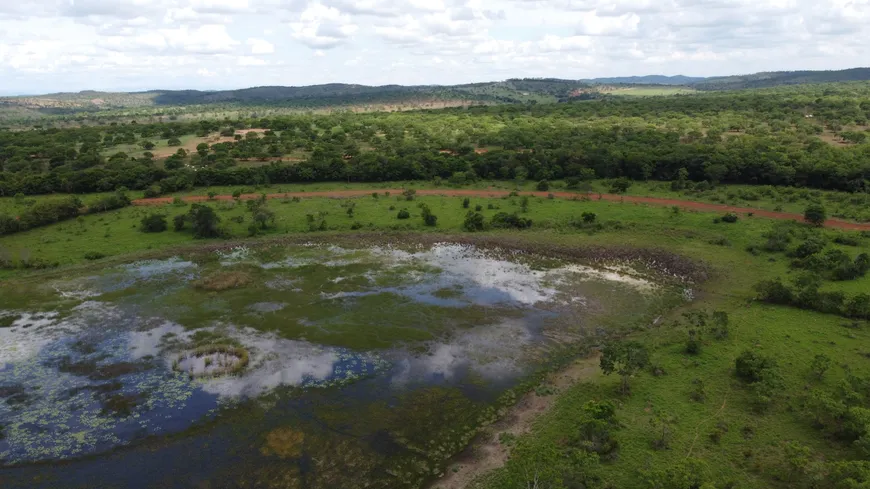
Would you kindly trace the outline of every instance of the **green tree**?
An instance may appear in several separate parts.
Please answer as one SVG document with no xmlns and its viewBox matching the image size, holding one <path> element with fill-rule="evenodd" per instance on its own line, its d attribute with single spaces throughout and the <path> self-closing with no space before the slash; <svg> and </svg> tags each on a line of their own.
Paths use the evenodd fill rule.
<svg viewBox="0 0 870 489">
<path fill-rule="evenodd" d="M 602 350 L 600 361 L 600 367 L 605 375 L 616 373 L 621 376 L 621 385 L 620 389 L 623 394 L 630 393 L 629 378 L 649 365 L 649 352 L 643 344 L 635 341 L 621 341 L 607 344 Z"/>
<path fill-rule="evenodd" d="M 827 217 L 826 209 L 823 205 L 816 203 L 808 205 L 805 209 L 804 214 L 805 221 L 816 226 L 822 226 L 824 223 Z"/>
<path fill-rule="evenodd" d="M 463 223 L 463 229 L 467 231 L 472 232 L 481 231 L 485 229 L 485 218 L 481 213 L 477 212 L 469 211 L 466 215 L 466 217 Z"/>
<path fill-rule="evenodd" d="M 215 212 L 213 208 L 209 206 L 201 204 L 193 204 L 188 214 L 193 232 L 194 238 L 216 238 L 221 236 L 221 232 L 219 228 L 220 218 Z"/>
</svg>

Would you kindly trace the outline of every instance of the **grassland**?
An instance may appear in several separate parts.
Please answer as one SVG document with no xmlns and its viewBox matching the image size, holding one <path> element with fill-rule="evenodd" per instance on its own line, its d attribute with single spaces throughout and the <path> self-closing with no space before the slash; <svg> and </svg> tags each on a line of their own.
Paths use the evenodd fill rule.
<svg viewBox="0 0 870 489">
<path fill-rule="evenodd" d="M 605 93 L 618 96 L 641 97 L 657 96 L 680 95 L 696 93 L 696 90 L 687 87 L 673 86 L 627 86 L 625 87 L 619 87 Z"/>
<path fill-rule="evenodd" d="M 589 400 L 615 401 L 620 428 L 613 435 L 619 443 L 618 459 L 592 464 L 584 470 L 603 481 L 598 487 L 691 487 L 697 486 L 652 486 L 653 473 L 659 468 L 680 466 L 687 460 L 702 460 L 699 471 L 718 488 L 809 487 L 806 472 L 824 461 L 859 458 L 858 449 L 825 436 L 814 426 L 804 407 L 808 393 L 833 390 L 847 375 L 870 375 L 866 356 L 870 349 L 868 325 L 833 316 L 755 302 L 753 287 L 760 280 L 797 275 L 784 253 L 749 253 L 746 247 L 763 241 L 776 222 L 758 217 L 740 216 L 737 223 L 714 222 L 715 214 L 623 203 L 532 198 L 523 213 L 521 197 L 471 199 L 466 209 L 461 198 L 419 197 L 409 202 L 399 195 L 382 195 L 342 200 L 318 198 L 271 200 L 267 205 L 276 218 L 252 243 L 288 236 L 309 236 L 314 240 L 340 239 L 351 232 L 461 234 L 466 213 L 476 209 L 488 219 L 498 212 L 515 213 L 533 220 L 533 228 L 523 231 L 487 231 L 477 236 L 507 235 L 530 246 L 538 245 L 651 247 L 665 249 L 709 264 L 713 272 L 708 282 L 693 287 L 694 300 L 651 325 L 641 325 L 630 335 L 651 349 L 654 368 L 635 375 L 630 397 L 617 393 L 618 376 L 597 375 L 555 394 L 543 388 L 540 395 L 558 395 L 554 409 L 539 418 L 529 435 L 504 442 L 515 454 L 506 466 L 477 481 L 478 488 L 526 487 L 528 473 L 546 472 L 559 463 L 553 454 L 576 427 L 582 406 Z M 140 219 L 154 212 L 169 217 L 188 212 L 189 205 L 169 205 L 154 207 L 130 207 L 6 236 L 0 242 L 2 253 L 37 257 L 67 266 L 86 263 L 85 254 L 106 256 L 89 267 L 208 241 L 193 241 L 190 230 L 142 233 Z M 722 187 L 703 192 L 671 190 L 669 184 L 655 182 L 631 186 L 628 194 L 676 197 L 799 211 L 811 200 L 824 201 L 834 212 L 861 213 L 864 204 L 850 201 L 846 194 L 776 188 Z M 776 360 L 783 382 L 774 402 L 764 410 L 756 409 L 753 391 L 734 376 L 734 359 L 747 348 Z M 675 323 L 689 310 L 726 311 L 730 319 L 730 334 L 723 340 L 705 338 L 699 355 L 685 353 L 687 327 Z M 227 239 L 246 240 L 252 216 L 245 203 L 213 202 Z M 801 224 L 792 224 L 804 232 L 826 237 L 829 248 L 842 250 L 851 255 L 870 251 L 870 239 L 855 233 L 857 247 L 831 243 L 840 231 L 811 229 Z M 250 190 L 269 193 L 374 188 L 370 186 L 335 184 L 265 186 Z M 824 284 L 823 288 L 851 294 L 870 291 L 870 277 Z M 811 377 L 808 366 L 819 353 L 835 360 L 822 380 Z M 663 430 L 653 420 L 668 418 L 668 449 L 654 449 L 652 443 Z M 806 468 L 796 470 L 789 446 L 808 449 Z M 438 218 L 436 227 L 425 226 L 420 205 L 426 204 Z M 530 185 L 482 182 L 473 186 L 531 189 Z M 0 209 L 18 209 L 27 204 L 12 199 L 0 199 Z M 233 188 L 194 189 L 186 194 L 232 193 Z M 0 278 L 14 280 L 34 272 L 5 270 Z M 581 225 L 578 218 L 585 212 L 596 214 L 596 225 Z M 591 182 L 586 192 L 606 191 L 609 181 Z M 705 398 L 700 402 L 690 397 L 701 381 Z M 469 457 L 456 464 L 475 463 L 473 446 Z M 409 210 L 410 219 L 396 218 L 401 209 Z"/>
</svg>

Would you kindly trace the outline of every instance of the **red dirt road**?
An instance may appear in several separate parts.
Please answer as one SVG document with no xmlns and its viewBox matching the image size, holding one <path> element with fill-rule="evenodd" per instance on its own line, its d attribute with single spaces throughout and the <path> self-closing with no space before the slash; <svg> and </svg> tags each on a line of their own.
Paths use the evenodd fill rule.
<svg viewBox="0 0 870 489">
<path fill-rule="evenodd" d="M 754 208 L 730 206 L 726 205 L 651 197 L 627 196 L 611 194 L 588 194 L 590 200 L 603 200 L 617 202 L 647 204 L 661 206 L 677 206 L 683 209 L 721 213 L 732 212 L 740 214 L 752 213 L 756 216 L 774 219 L 803 221 L 802 214 L 763 210 Z M 353 190 L 302 192 L 292 192 L 266 195 L 270 199 L 298 197 L 303 198 L 348 198 L 368 196 L 375 192 L 382 194 L 389 191 L 392 195 L 401 195 L 403 189 L 382 189 L 378 190 Z M 426 196 L 432 195 L 458 197 L 499 198 L 510 195 L 508 191 L 490 190 L 424 189 L 417 189 L 415 195 Z M 859 223 L 837 219 L 827 219 L 824 225 L 828 227 L 851 230 L 870 230 L 870 223 Z M 551 193 L 557 198 L 580 200 L 588 195 L 568 192 L 522 192 L 519 194 L 545 198 Z M 138 199 L 133 201 L 133 205 L 163 205 L 172 203 L 173 197 L 160 197 L 162 198 Z M 182 198 L 187 202 L 201 202 L 210 200 L 207 196 L 189 196 Z M 259 198 L 260 194 L 246 194 L 241 196 L 242 201 Z M 223 195 L 214 197 L 214 200 L 232 200 L 232 196 Z"/>
</svg>

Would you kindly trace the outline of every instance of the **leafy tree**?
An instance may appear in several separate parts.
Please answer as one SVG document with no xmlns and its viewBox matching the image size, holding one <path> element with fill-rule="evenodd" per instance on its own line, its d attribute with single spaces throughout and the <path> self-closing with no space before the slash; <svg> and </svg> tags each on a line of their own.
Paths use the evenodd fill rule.
<svg viewBox="0 0 870 489">
<path fill-rule="evenodd" d="M 423 221 L 425 226 L 433 227 L 437 225 L 437 217 L 433 214 L 432 214 L 431 210 L 428 205 L 422 203 L 421 208 L 421 213 Z"/>
<path fill-rule="evenodd" d="M 167 145 L 171 147 L 175 146 L 179 146 L 182 144 L 181 140 L 176 137 L 172 137 L 174 138 L 169 138 L 167 142 Z"/>
<path fill-rule="evenodd" d="M 140 144 L 141 147 L 146 150 L 149 151 L 155 148 L 155 143 L 145 140 L 147 141 L 142 141 Z"/>
<path fill-rule="evenodd" d="M 805 221 L 816 226 L 820 226 L 823 225 L 827 217 L 827 215 L 825 207 L 817 203 L 808 205 L 805 209 L 804 214 Z"/>
<path fill-rule="evenodd" d="M 168 226 L 166 216 L 161 214 L 153 213 L 145 217 L 141 221 L 141 231 L 148 233 L 156 233 L 165 231 Z"/>
<path fill-rule="evenodd" d="M 216 238 L 221 236 L 221 231 L 219 228 L 220 218 L 215 212 L 213 208 L 209 206 L 201 204 L 193 204 L 188 214 L 193 232 L 194 238 Z"/>
<path fill-rule="evenodd" d="M 626 394 L 630 393 L 629 378 L 649 365 L 649 353 L 644 345 L 635 341 L 623 341 L 609 343 L 602 349 L 600 361 L 600 367 L 605 375 L 616 373 L 621 376 L 621 393 Z"/>
<path fill-rule="evenodd" d="M 735 368 L 737 377 L 747 382 L 753 383 L 762 380 L 764 371 L 773 368 L 775 364 L 774 360 L 749 350 L 745 350 L 739 355 L 735 361 Z"/>
</svg>

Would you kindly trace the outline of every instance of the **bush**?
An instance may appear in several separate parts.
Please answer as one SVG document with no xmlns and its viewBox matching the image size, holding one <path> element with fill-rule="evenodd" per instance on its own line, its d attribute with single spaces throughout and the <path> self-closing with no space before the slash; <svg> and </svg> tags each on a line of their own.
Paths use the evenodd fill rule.
<svg viewBox="0 0 870 489">
<path fill-rule="evenodd" d="M 721 217 L 721 221 L 727 223 L 736 223 L 739 219 L 737 214 L 735 213 L 726 213 L 725 215 Z"/>
<path fill-rule="evenodd" d="M 462 201 L 462 207 L 466 209 L 469 208 L 470 204 L 470 199 L 468 198 L 464 198 Z"/>
<path fill-rule="evenodd" d="M 145 189 L 143 196 L 145 198 L 154 198 L 158 197 L 162 194 L 162 190 L 160 186 L 156 185 L 152 185 Z"/>
<path fill-rule="evenodd" d="M 626 178 L 620 178 L 611 182 L 610 193 L 620 194 L 624 193 L 632 186 L 632 182 Z"/>
<path fill-rule="evenodd" d="M 85 253 L 84 258 L 87 260 L 91 261 L 101 259 L 106 257 L 105 253 L 90 251 L 92 252 L 89 252 Z"/>
<path fill-rule="evenodd" d="M 807 206 L 804 212 L 804 217 L 805 221 L 816 226 L 822 226 L 827 218 L 826 208 L 820 204 L 814 203 Z"/>
<path fill-rule="evenodd" d="M 421 204 L 422 217 L 425 225 L 432 227 L 436 226 L 437 222 L 437 217 L 433 214 L 432 214 L 431 210 L 427 204 Z"/>
<path fill-rule="evenodd" d="M 544 192 L 549 190 L 550 189 L 550 185 L 547 180 L 543 180 L 539 182 L 538 183 L 536 187 L 538 191 Z"/>
<path fill-rule="evenodd" d="M 168 228 L 166 216 L 155 213 L 144 217 L 141 221 L 141 231 L 148 233 L 156 233 L 165 231 Z"/>
<path fill-rule="evenodd" d="M 490 223 L 493 228 L 498 228 L 505 229 L 509 228 L 520 229 L 525 229 L 531 227 L 532 223 L 531 219 L 524 218 L 515 213 L 511 214 L 501 212 L 494 215 L 491 219 Z"/>
<path fill-rule="evenodd" d="M 398 212 L 397 218 L 402 220 L 410 218 L 410 214 L 408 210 L 404 209 L 403 209 Z"/>
<path fill-rule="evenodd" d="M 178 215 L 174 216 L 173 221 L 173 226 L 175 231 L 180 231 L 184 229 L 186 220 L 186 216 L 183 214 Z"/>
<path fill-rule="evenodd" d="M 793 249 L 788 251 L 787 255 L 794 258 L 803 259 L 820 252 L 824 249 L 827 243 L 823 238 L 814 236 L 809 238 Z"/>
<path fill-rule="evenodd" d="M 597 214 L 590 212 L 584 212 L 580 215 L 584 223 L 590 223 L 590 224 L 595 222 L 597 218 Z"/>
<path fill-rule="evenodd" d="M 479 212 L 483 210 L 483 206 L 478 204 L 478 205 L 475 206 L 475 211 Z"/>
<path fill-rule="evenodd" d="M 739 355 L 735 361 L 735 372 L 737 377 L 749 383 L 754 383 L 762 380 L 766 370 L 771 369 L 775 367 L 775 361 L 749 350 L 745 350 Z"/>
<path fill-rule="evenodd" d="M 485 229 L 485 218 L 481 213 L 469 211 L 463 223 L 463 229 L 467 231 L 472 232 L 481 231 Z"/>
</svg>

